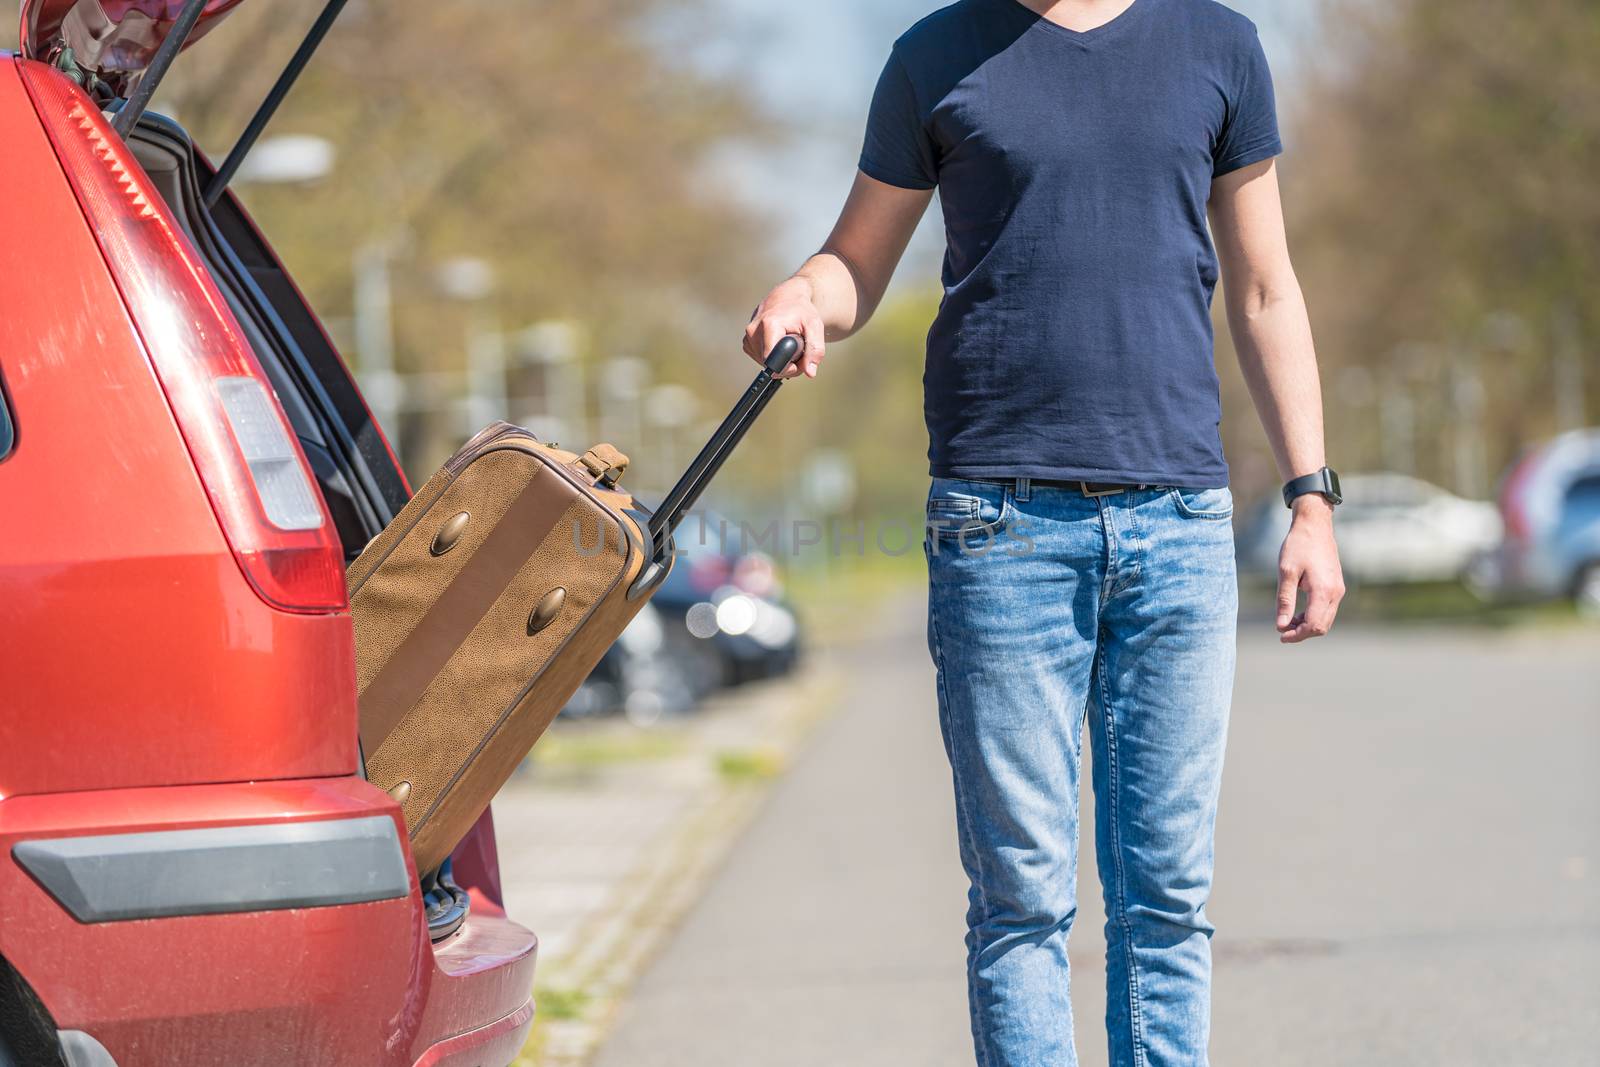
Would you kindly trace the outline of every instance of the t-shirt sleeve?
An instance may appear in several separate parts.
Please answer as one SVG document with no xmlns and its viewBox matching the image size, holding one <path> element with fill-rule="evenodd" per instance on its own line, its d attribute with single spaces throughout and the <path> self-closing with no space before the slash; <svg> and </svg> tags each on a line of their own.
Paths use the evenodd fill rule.
<svg viewBox="0 0 1600 1067">
<path fill-rule="evenodd" d="M 898 53 L 892 53 L 879 78 L 870 108 L 859 169 L 870 177 L 888 184 L 911 189 L 932 189 L 937 183 L 937 157 L 921 113 L 911 79 Z"/>
<path fill-rule="evenodd" d="M 1238 73 L 1228 103 L 1228 115 L 1213 153 L 1213 176 L 1217 177 L 1282 153 L 1283 149 L 1279 133 L 1272 76 L 1258 36 L 1251 32 L 1237 66 Z"/>
</svg>

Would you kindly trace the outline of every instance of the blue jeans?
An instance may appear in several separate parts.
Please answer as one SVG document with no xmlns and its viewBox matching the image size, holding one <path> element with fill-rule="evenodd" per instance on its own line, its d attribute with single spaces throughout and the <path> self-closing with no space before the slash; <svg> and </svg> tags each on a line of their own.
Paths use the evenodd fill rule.
<svg viewBox="0 0 1600 1067">
<path fill-rule="evenodd" d="M 1076 1063 L 1069 991 L 1068 938 L 1075 916 L 1080 742 L 1087 716 L 1092 756 L 1097 862 L 1105 895 L 1108 993 L 1106 1023 L 1114 1067 L 1205 1067 L 1209 1033 L 1210 925 L 1204 913 L 1213 875 L 1213 836 L 1235 659 L 1237 595 L 1229 490 L 1141 489 L 1095 498 L 1074 488 L 935 478 L 928 501 L 929 645 L 936 665 L 941 726 L 953 773 L 962 861 L 970 880 L 967 945 L 970 1018 L 980 1067 L 1071 1067 Z"/>
</svg>

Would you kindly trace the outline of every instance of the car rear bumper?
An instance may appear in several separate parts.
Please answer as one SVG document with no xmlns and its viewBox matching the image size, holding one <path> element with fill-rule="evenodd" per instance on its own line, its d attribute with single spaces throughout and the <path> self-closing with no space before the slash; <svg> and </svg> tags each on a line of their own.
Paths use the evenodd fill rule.
<svg viewBox="0 0 1600 1067">
<path fill-rule="evenodd" d="M 0 899 L 7 900 L 0 951 L 38 995 L 59 1029 L 83 1031 L 102 1043 L 119 1067 L 176 1063 L 432 1065 L 511 1062 L 531 1023 L 536 940 L 528 930 L 486 908 L 438 946 L 430 944 L 397 806 L 381 792 L 356 777 L 16 796 L 0 801 Z"/>
<path fill-rule="evenodd" d="M 477 1067 L 482 1064 L 503 1064 L 512 1062 L 525 1044 L 534 1018 L 534 1004 L 531 997 L 516 1011 L 490 1024 L 445 1040 L 430 1047 L 413 1067 Z"/>
</svg>

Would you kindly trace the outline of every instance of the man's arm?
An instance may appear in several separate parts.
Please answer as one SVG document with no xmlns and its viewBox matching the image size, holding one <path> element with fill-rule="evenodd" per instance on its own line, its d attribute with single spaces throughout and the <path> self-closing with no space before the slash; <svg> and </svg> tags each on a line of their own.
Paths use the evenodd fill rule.
<svg viewBox="0 0 1600 1067">
<path fill-rule="evenodd" d="M 1213 183 L 1210 208 L 1222 273 L 1227 314 L 1241 368 L 1284 480 L 1315 472 L 1325 465 L 1322 402 L 1313 342 L 1303 296 L 1290 261 L 1274 162 L 1269 160 L 1224 175 Z M 1282 642 L 1294 643 L 1329 632 L 1345 590 L 1332 524 L 1332 507 L 1320 494 L 1308 494 L 1295 500 L 1292 526 L 1280 553 L 1277 624 Z M 1295 613 L 1297 590 L 1307 594 L 1304 612 Z"/>
<path fill-rule="evenodd" d="M 804 337 L 805 350 L 787 375 L 815 377 L 828 341 L 845 339 L 865 325 L 881 300 L 892 275 L 932 195 L 932 190 L 912 190 L 883 183 L 858 172 L 845 206 L 825 245 L 791 277 L 774 288 L 755 311 L 744 335 L 744 351 L 760 363 L 786 333 Z"/>
</svg>

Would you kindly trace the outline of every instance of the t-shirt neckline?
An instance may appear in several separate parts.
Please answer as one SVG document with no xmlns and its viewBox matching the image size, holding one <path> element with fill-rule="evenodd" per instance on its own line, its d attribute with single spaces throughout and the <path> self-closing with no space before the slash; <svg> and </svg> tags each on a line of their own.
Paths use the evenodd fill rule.
<svg viewBox="0 0 1600 1067">
<path fill-rule="evenodd" d="M 1033 10 L 1020 0 L 996 0 L 1003 6 L 1010 8 L 1047 32 L 1054 32 L 1074 41 L 1085 43 L 1098 38 L 1130 22 L 1133 15 L 1150 4 L 1152 0 L 1135 0 L 1121 12 L 1107 21 L 1087 30 L 1075 30 L 1055 22 Z"/>
</svg>

